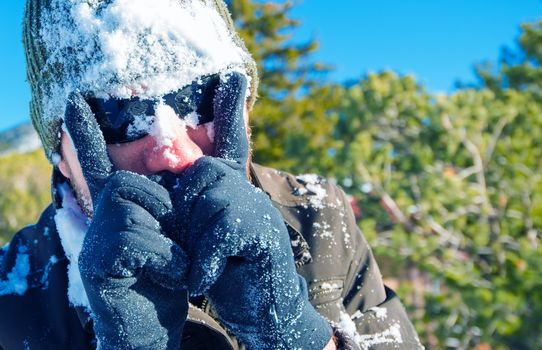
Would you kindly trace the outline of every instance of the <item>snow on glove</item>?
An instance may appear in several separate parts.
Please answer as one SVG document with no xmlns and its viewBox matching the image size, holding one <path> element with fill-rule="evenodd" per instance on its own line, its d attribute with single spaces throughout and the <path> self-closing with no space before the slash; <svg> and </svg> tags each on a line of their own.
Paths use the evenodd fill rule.
<svg viewBox="0 0 542 350">
<path fill-rule="evenodd" d="M 183 326 L 186 319 L 188 307 L 186 284 L 186 273 L 188 260 L 183 250 L 163 233 L 172 221 L 173 211 L 169 193 L 160 185 L 143 176 L 124 171 L 113 172 L 101 131 L 87 103 L 79 93 L 72 93 L 66 109 L 65 124 L 74 144 L 86 180 L 89 186 L 94 206 L 92 221 L 85 237 L 79 260 L 79 267 L 86 292 L 93 312 L 94 326 L 100 349 L 179 349 Z"/>
<path fill-rule="evenodd" d="M 192 263 L 189 273 L 189 290 L 192 295 L 206 294 L 221 322 L 250 349 L 323 349 L 332 336 L 331 328 L 309 303 L 305 280 L 296 271 L 288 233 L 280 213 L 273 207 L 267 195 L 249 183 L 246 173 L 246 164 L 248 156 L 248 143 L 243 116 L 244 95 L 246 88 L 246 78 L 238 73 L 233 73 L 220 83 L 214 103 L 214 116 L 216 157 L 201 157 L 180 177 L 172 198 L 180 221 L 183 239 Z"/>
</svg>

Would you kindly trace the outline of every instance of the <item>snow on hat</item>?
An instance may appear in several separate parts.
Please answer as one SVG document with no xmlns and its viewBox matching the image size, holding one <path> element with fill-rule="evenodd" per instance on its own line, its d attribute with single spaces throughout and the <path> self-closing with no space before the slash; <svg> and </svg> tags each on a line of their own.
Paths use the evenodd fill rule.
<svg viewBox="0 0 542 350">
<path fill-rule="evenodd" d="M 54 163 L 59 151 L 60 129 L 68 95 L 75 90 L 103 98 L 115 97 L 126 98 L 136 95 L 144 98 L 158 97 L 185 86 L 201 76 L 232 70 L 244 71 L 250 79 L 250 89 L 247 101 L 250 108 L 255 101 L 258 81 L 256 64 L 235 29 L 231 17 L 223 0 L 27 0 L 23 28 L 23 40 L 27 63 L 27 75 L 31 88 L 30 114 L 34 126 L 40 136 L 47 157 Z"/>
</svg>

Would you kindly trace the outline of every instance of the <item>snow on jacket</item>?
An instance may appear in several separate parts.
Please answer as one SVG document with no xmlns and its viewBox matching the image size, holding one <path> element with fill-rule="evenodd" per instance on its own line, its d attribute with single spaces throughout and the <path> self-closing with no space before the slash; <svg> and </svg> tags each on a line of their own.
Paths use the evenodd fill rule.
<svg viewBox="0 0 542 350">
<path fill-rule="evenodd" d="M 377 264 L 365 239 L 358 228 L 347 197 L 339 188 L 314 175 L 295 176 L 272 169 L 252 164 L 251 173 L 254 184 L 266 192 L 281 213 L 288 228 L 298 273 L 307 280 L 310 301 L 321 314 L 347 334 L 363 349 L 422 349 L 418 338 L 397 296 L 384 285 Z M 74 305 L 74 297 L 68 298 L 68 289 L 74 290 L 68 279 L 69 260 L 61 242 L 54 218 L 56 210 L 52 204 L 44 212 L 36 224 L 22 229 L 0 253 L 0 350 L 35 349 L 95 349 L 91 318 L 85 306 Z M 191 300 L 188 319 L 184 327 L 182 349 L 240 350 L 245 348 L 214 319 L 211 305 L 203 297 Z"/>
</svg>

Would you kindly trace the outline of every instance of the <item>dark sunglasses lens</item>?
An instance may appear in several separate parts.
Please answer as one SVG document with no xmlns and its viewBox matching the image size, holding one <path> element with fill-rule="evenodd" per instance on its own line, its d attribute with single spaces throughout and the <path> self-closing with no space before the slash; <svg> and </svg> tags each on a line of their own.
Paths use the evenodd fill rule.
<svg viewBox="0 0 542 350">
<path fill-rule="evenodd" d="M 167 105 L 171 106 L 180 117 L 183 118 L 192 113 L 196 112 L 199 116 L 199 124 L 203 124 L 211 121 L 214 119 L 213 108 L 213 101 L 220 78 L 218 74 L 211 75 L 202 77 L 190 84 L 173 93 L 164 96 L 164 101 Z"/>
<path fill-rule="evenodd" d="M 93 112 L 104 136 L 106 143 L 122 143 L 134 141 L 148 135 L 148 128 L 134 127 L 135 125 L 140 124 L 148 119 L 151 124 L 152 122 L 151 117 L 147 117 L 154 115 L 154 109 L 152 101 L 139 100 L 138 98 L 128 99 L 116 99 L 112 98 L 107 100 L 91 98 L 86 100 Z"/>
</svg>

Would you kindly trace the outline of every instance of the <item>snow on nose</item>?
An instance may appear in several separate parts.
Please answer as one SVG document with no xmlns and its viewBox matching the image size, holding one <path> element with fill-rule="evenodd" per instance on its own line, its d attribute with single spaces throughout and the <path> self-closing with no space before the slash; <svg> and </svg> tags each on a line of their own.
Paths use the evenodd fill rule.
<svg viewBox="0 0 542 350">
<path fill-rule="evenodd" d="M 155 142 L 152 148 L 146 157 L 146 164 L 149 171 L 156 172 L 165 170 L 178 173 L 184 170 L 190 166 L 199 158 L 204 155 L 200 147 L 192 141 L 187 132 L 187 126 L 185 122 L 179 118 L 171 107 L 159 101 L 155 109 L 155 115 L 154 122 L 151 128 L 150 133 Z"/>
</svg>

